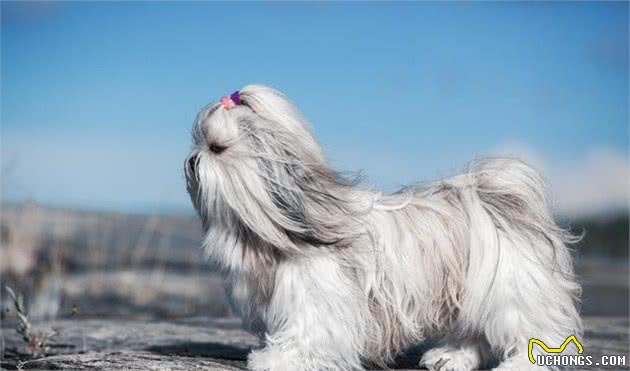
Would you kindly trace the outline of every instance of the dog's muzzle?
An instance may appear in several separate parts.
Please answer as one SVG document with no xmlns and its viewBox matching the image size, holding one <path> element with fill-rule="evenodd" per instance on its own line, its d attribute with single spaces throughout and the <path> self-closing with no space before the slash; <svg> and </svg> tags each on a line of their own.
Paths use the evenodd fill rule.
<svg viewBox="0 0 630 371">
<path fill-rule="evenodd" d="M 198 159 L 199 154 L 194 154 L 189 157 L 186 163 L 186 171 L 188 175 L 194 177 L 196 174 Z"/>
</svg>

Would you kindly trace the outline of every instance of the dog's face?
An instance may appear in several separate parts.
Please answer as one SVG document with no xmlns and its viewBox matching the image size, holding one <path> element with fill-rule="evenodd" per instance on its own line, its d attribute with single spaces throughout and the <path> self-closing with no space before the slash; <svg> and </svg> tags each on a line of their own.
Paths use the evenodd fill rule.
<svg viewBox="0 0 630 371">
<path fill-rule="evenodd" d="M 230 109 L 221 104 L 212 105 L 199 113 L 192 130 L 193 148 L 185 163 L 185 172 L 188 191 L 207 231 L 217 228 L 224 228 L 248 238 L 255 238 L 283 250 L 296 250 L 300 244 L 329 245 L 339 242 L 338 226 L 332 225 L 346 207 L 340 189 L 349 187 L 327 166 L 321 150 L 298 111 L 282 94 L 272 89 L 258 86 L 248 86 L 240 92 L 241 102 Z"/>
</svg>

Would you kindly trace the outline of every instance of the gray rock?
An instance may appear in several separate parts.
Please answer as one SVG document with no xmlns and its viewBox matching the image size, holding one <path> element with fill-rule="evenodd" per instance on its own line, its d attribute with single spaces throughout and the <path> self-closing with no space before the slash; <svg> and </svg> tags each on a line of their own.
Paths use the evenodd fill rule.
<svg viewBox="0 0 630 371">
<path fill-rule="evenodd" d="M 33 358 L 27 353 L 25 344 L 12 327 L 13 323 L 6 321 L 2 324 L 1 352 L 3 369 L 58 370 L 244 370 L 247 353 L 259 344 L 256 338 L 240 329 L 240 320 L 233 318 L 193 318 L 184 320 L 160 321 L 103 319 L 69 319 L 35 324 L 36 331 L 48 332 L 53 330 L 57 332 L 46 355 L 38 358 Z M 586 353 L 598 357 L 603 354 L 616 354 L 627 355 L 629 347 L 628 330 L 628 319 L 623 317 L 587 317 L 585 321 L 586 330 L 583 342 Z M 396 369 L 416 368 L 420 355 L 420 351 L 412 351 L 400 359 Z M 594 367 L 588 370 L 598 370 Z"/>
</svg>

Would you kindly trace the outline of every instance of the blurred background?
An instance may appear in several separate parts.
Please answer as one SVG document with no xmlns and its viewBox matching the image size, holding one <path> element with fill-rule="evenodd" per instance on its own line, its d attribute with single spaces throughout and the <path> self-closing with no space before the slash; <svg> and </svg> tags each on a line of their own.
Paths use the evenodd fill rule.
<svg viewBox="0 0 630 371">
<path fill-rule="evenodd" d="M 628 154 L 628 2 L 351 3 L 61 2 L 1 2 L 1 155 L 0 280 L 23 293 L 32 318 L 94 317 L 159 318 L 230 315 L 218 274 L 200 252 L 201 228 L 186 194 L 182 166 L 189 147 L 191 122 L 200 108 L 249 83 L 269 84 L 283 91 L 306 113 L 332 164 L 340 170 L 364 170 L 370 183 L 390 192 L 405 184 L 453 175 L 474 158 L 493 154 L 522 157 L 543 171 L 549 182 L 553 211 L 562 225 L 586 236 L 575 248 L 578 272 L 584 285 L 584 315 L 628 315 L 628 213 L 630 168 Z"/>
</svg>

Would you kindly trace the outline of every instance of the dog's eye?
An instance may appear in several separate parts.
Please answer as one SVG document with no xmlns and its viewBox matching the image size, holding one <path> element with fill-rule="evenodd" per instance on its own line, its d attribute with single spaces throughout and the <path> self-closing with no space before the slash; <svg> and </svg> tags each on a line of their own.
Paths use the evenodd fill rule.
<svg viewBox="0 0 630 371">
<path fill-rule="evenodd" d="M 209 148 L 213 153 L 218 154 L 219 154 L 226 150 L 227 148 L 226 146 L 222 146 L 215 143 L 211 143 L 213 144 L 210 144 Z"/>
</svg>

